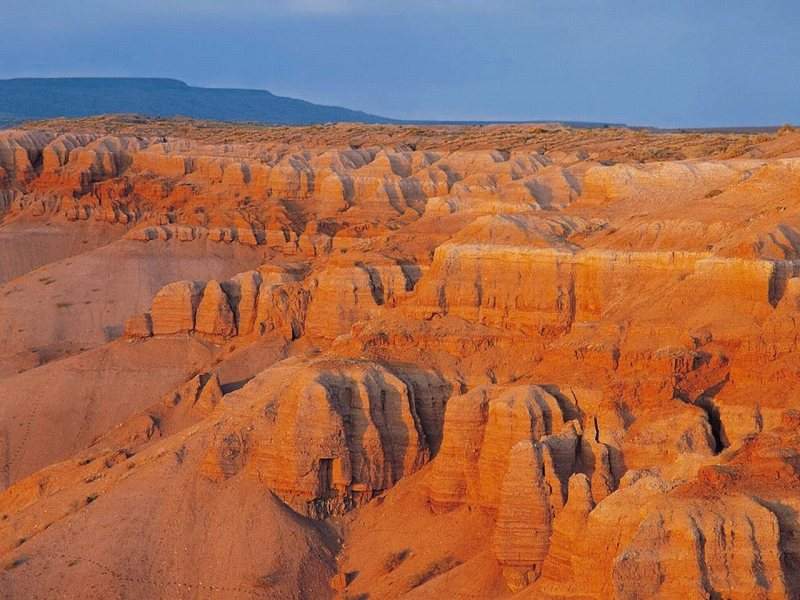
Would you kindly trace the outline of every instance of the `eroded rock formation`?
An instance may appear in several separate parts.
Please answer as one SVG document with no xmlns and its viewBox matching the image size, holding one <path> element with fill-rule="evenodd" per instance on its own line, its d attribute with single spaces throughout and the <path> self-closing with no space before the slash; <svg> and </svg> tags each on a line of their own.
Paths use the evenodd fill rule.
<svg viewBox="0 0 800 600">
<path fill-rule="evenodd" d="M 800 134 L 675 133 L 540 126 L 435 127 L 334 125 L 311 128 L 273 128 L 114 118 L 34 124 L 0 133 L 0 476 L 0 587 L 8 597 L 60 597 L 83 582 L 99 597 L 212 597 L 529 598 L 537 600 L 667 598 L 794 599 L 800 592 L 800 457 L 800 347 Z"/>
</svg>

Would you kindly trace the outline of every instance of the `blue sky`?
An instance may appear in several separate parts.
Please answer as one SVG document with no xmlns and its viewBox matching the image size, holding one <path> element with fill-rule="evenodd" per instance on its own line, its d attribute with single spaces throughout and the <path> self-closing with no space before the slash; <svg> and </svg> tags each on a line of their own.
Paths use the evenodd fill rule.
<svg viewBox="0 0 800 600">
<path fill-rule="evenodd" d="M 0 47 L 0 78 L 27 76 L 161 76 L 178 78 L 197 86 L 258 88 L 323 103 L 342 105 L 392 117 L 419 119 L 574 119 L 668 126 L 714 126 L 800 123 L 800 1 L 796 0 L 492 0 L 37 0 L 1 0 L 0 7 L 3 41 Z"/>
</svg>

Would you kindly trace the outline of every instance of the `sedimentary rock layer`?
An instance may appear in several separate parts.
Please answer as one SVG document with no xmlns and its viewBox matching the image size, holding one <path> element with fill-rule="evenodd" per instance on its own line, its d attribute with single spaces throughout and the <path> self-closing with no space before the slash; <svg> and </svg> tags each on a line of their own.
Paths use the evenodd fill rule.
<svg viewBox="0 0 800 600">
<path fill-rule="evenodd" d="M 800 133 L 664 133 L 616 128 L 575 130 L 554 125 L 446 127 L 332 125 L 309 128 L 258 127 L 114 117 L 32 124 L 0 133 L 0 589 L 8 597 L 174 597 L 631 599 L 638 598 L 795 599 L 800 591 L 797 513 L 800 509 L 800 319 Z"/>
</svg>

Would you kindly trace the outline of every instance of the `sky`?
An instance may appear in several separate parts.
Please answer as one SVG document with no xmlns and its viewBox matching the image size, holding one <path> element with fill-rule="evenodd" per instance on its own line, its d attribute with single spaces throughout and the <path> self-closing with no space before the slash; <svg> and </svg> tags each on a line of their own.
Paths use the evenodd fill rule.
<svg viewBox="0 0 800 600">
<path fill-rule="evenodd" d="M 44 76 L 169 76 L 197 86 L 253 88 L 397 118 L 452 120 L 582 120 L 673 127 L 737 126 L 800 123 L 800 0 L 125 0 L 0 0 L 0 78 Z"/>
</svg>

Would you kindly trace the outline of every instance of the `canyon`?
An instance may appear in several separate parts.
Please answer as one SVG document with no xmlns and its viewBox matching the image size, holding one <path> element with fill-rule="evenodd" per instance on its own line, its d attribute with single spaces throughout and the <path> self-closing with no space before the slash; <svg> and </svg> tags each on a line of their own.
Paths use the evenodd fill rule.
<svg viewBox="0 0 800 600">
<path fill-rule="evenodd" d="M 800 132 L 789 127 L 765 133 L 567 127 L 559 124 L 471 126 L 368 124 L 265 126 L 137 117 L 95 117 L 31 122 L 0 133 L 0 593 L 9 598 L 254 598 L 602 600 L 800 599 Z"/>
</svg>

